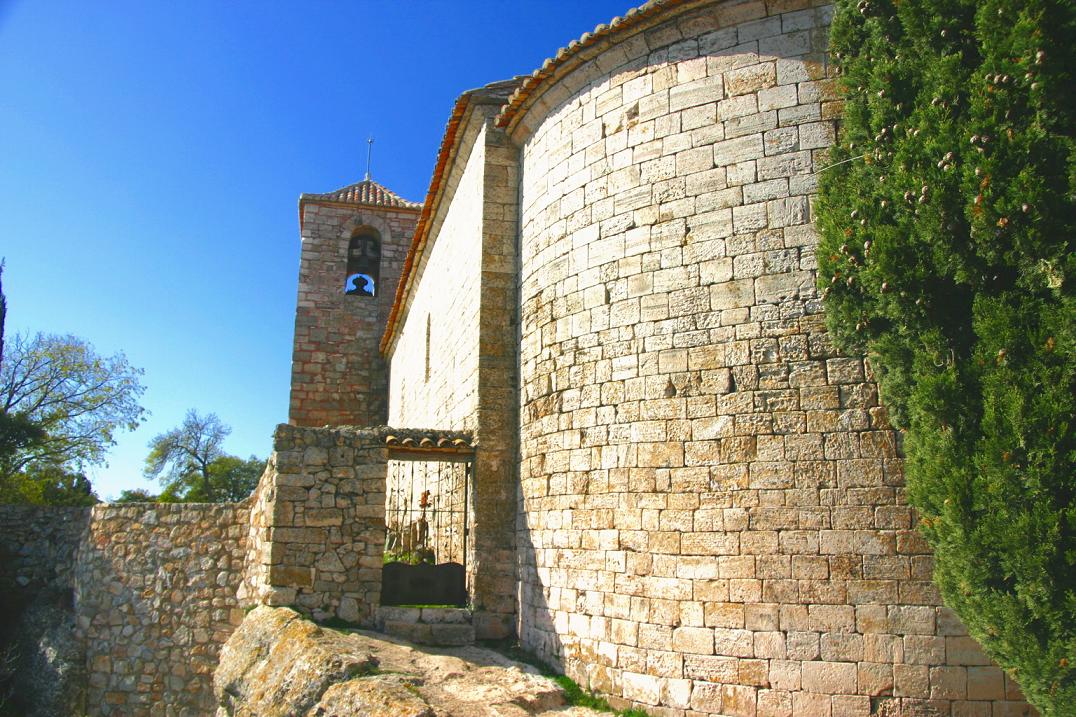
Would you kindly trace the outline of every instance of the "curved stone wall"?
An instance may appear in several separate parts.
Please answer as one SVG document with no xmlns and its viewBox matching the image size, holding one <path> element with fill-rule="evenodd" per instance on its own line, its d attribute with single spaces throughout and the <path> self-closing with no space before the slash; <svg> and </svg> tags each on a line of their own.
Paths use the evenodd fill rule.
<svg viewBox="0 0 1076 717">
<path fill-rule="evenodd" d="M 974 715 L 1027 713 L 1013 684 L 982 655 L 931 584 L 931 559 L 904 501 L 898 436 L 890 429 L 864 361 L 837 355 L 826 337 L 817 292 L 810 201 L 825 148 L 834 141 L 837 111 L 825 57 L 830 7 L 790 1 L 667 3 L 665 10 L 581 53 L 577 69 L 553 77 L 511 133 L 521 145 L 521 375 L 520 636 L 526 646 L 563 664 L 570 675 L 640 706 L 665 706 L 662 715 Z"/>
</svg>

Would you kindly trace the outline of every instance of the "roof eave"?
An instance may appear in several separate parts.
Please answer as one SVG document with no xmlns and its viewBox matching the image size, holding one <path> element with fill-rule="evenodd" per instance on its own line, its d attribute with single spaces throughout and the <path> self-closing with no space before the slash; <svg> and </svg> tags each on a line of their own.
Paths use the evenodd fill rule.
<svg viewBox="0 0 1076 717">
<path fill-rule="evenodd" d="M 662 20 L 660 11 L 679 6 L 698 2 L 698 0 L 651 0 L 641 5 L 630 9 L 621 16 L 613 18 L 610 22 L 597 25 L 593 31 L 584 33 L 561 48 L 528 76 L 523 81 L 502 107 L 494 123 L 515 139 L 517 127 L 527 113 L 551 85 L 550 80 L 565 76 L 589 59 L 585 54 L 587 50 L 603 44 L 615 37 L 619 39 L 633 35 Z"/>
<path fill-rule="evenodd" d="M 395 206 L 383 204 L 357 202 L 327 199 L 315 194 L 302 193 L 298 203 L 300 226 L 302 230 L 304 215 L 304 207 L 308 204 L 346 208 L 367 207 L 385 210 L 409 213 L 418 213 L 422 211 L 423 204 L 414 202 L 412 206 Z"/>
<path fill-rule="evenodd" d="M 401 313 L 411 292 L 416 263 L 420 260 L 429 237 L 430 222 L 440 205 L 444 193 L 445 173 L 458 150 L 459 130 L 470 108 L 479 105 L 501 105 L 504 101 L 495 97 L 495 91 L 491 92 L 491 88 L 518 84 L 518 77 L 462 93 L 456 100 L 446 126 L 428 191 L 423 203 L 411 245 L 405 258 L 393 303 L 379 347 L 382 354 L 386 355 L 398 335 Z"/>
</svg>

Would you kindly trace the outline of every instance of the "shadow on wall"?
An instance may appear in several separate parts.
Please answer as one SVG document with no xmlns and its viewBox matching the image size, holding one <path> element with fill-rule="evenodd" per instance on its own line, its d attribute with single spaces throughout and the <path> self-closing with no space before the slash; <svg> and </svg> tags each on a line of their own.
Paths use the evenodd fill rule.
<svg viewBox="0 0 1076 717">
<path fill-rule="evenodd" d="M 89 508 L 44 508 L 33 506 L 0 506 L 0 675 L 0 717 L 44 717 L 82 713 L 86 680 L 83 644 L 76 634 L 73 600 L 73 569 L 77 547 L 89 518 Z"/>
</svg>

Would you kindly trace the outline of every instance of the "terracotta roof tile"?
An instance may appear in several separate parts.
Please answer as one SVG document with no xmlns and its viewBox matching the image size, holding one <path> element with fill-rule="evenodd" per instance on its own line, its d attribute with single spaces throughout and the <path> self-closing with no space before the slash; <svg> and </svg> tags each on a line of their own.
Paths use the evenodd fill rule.
<svg viewBox="0 0 1076 717">
<path fill-rule="evenodd" d="M 385 445 L 390 449 L 397 450 L 422 451 L 434 453 L 472 453 L 475 448 L 475 443 L 470 433 L 451 431 L 435 431 L 416 429 L 390 429 L 386 430 L 383 440 Z"/>
<path fill-rule="evenodd" d="M 307 201 L 339 203 L 407 209 L 421 209 L 422 203 L 412 202 L 401 197 L 385 187 L 370 179 L 366 179 L 331 192 L 318 194 L 303 193 L 300 198 L 300 203 Z"/>
</svg>

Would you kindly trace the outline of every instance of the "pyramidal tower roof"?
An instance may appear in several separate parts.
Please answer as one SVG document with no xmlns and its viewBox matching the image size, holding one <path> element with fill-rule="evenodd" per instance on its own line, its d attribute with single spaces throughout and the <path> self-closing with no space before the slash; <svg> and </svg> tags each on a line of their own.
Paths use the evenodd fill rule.
<svg viewBox="0 0 1076 717">
<path fill-rule="evenodd" d="M 382 185 L 370 179 L 366 179 L 327 193 L 304 193 L 300 195 L 300 205 L 306 202 L 311 202 L 358 205 L 417 210 L 421 208 L 422 204 L 404 199 Z"/>
</svg>

